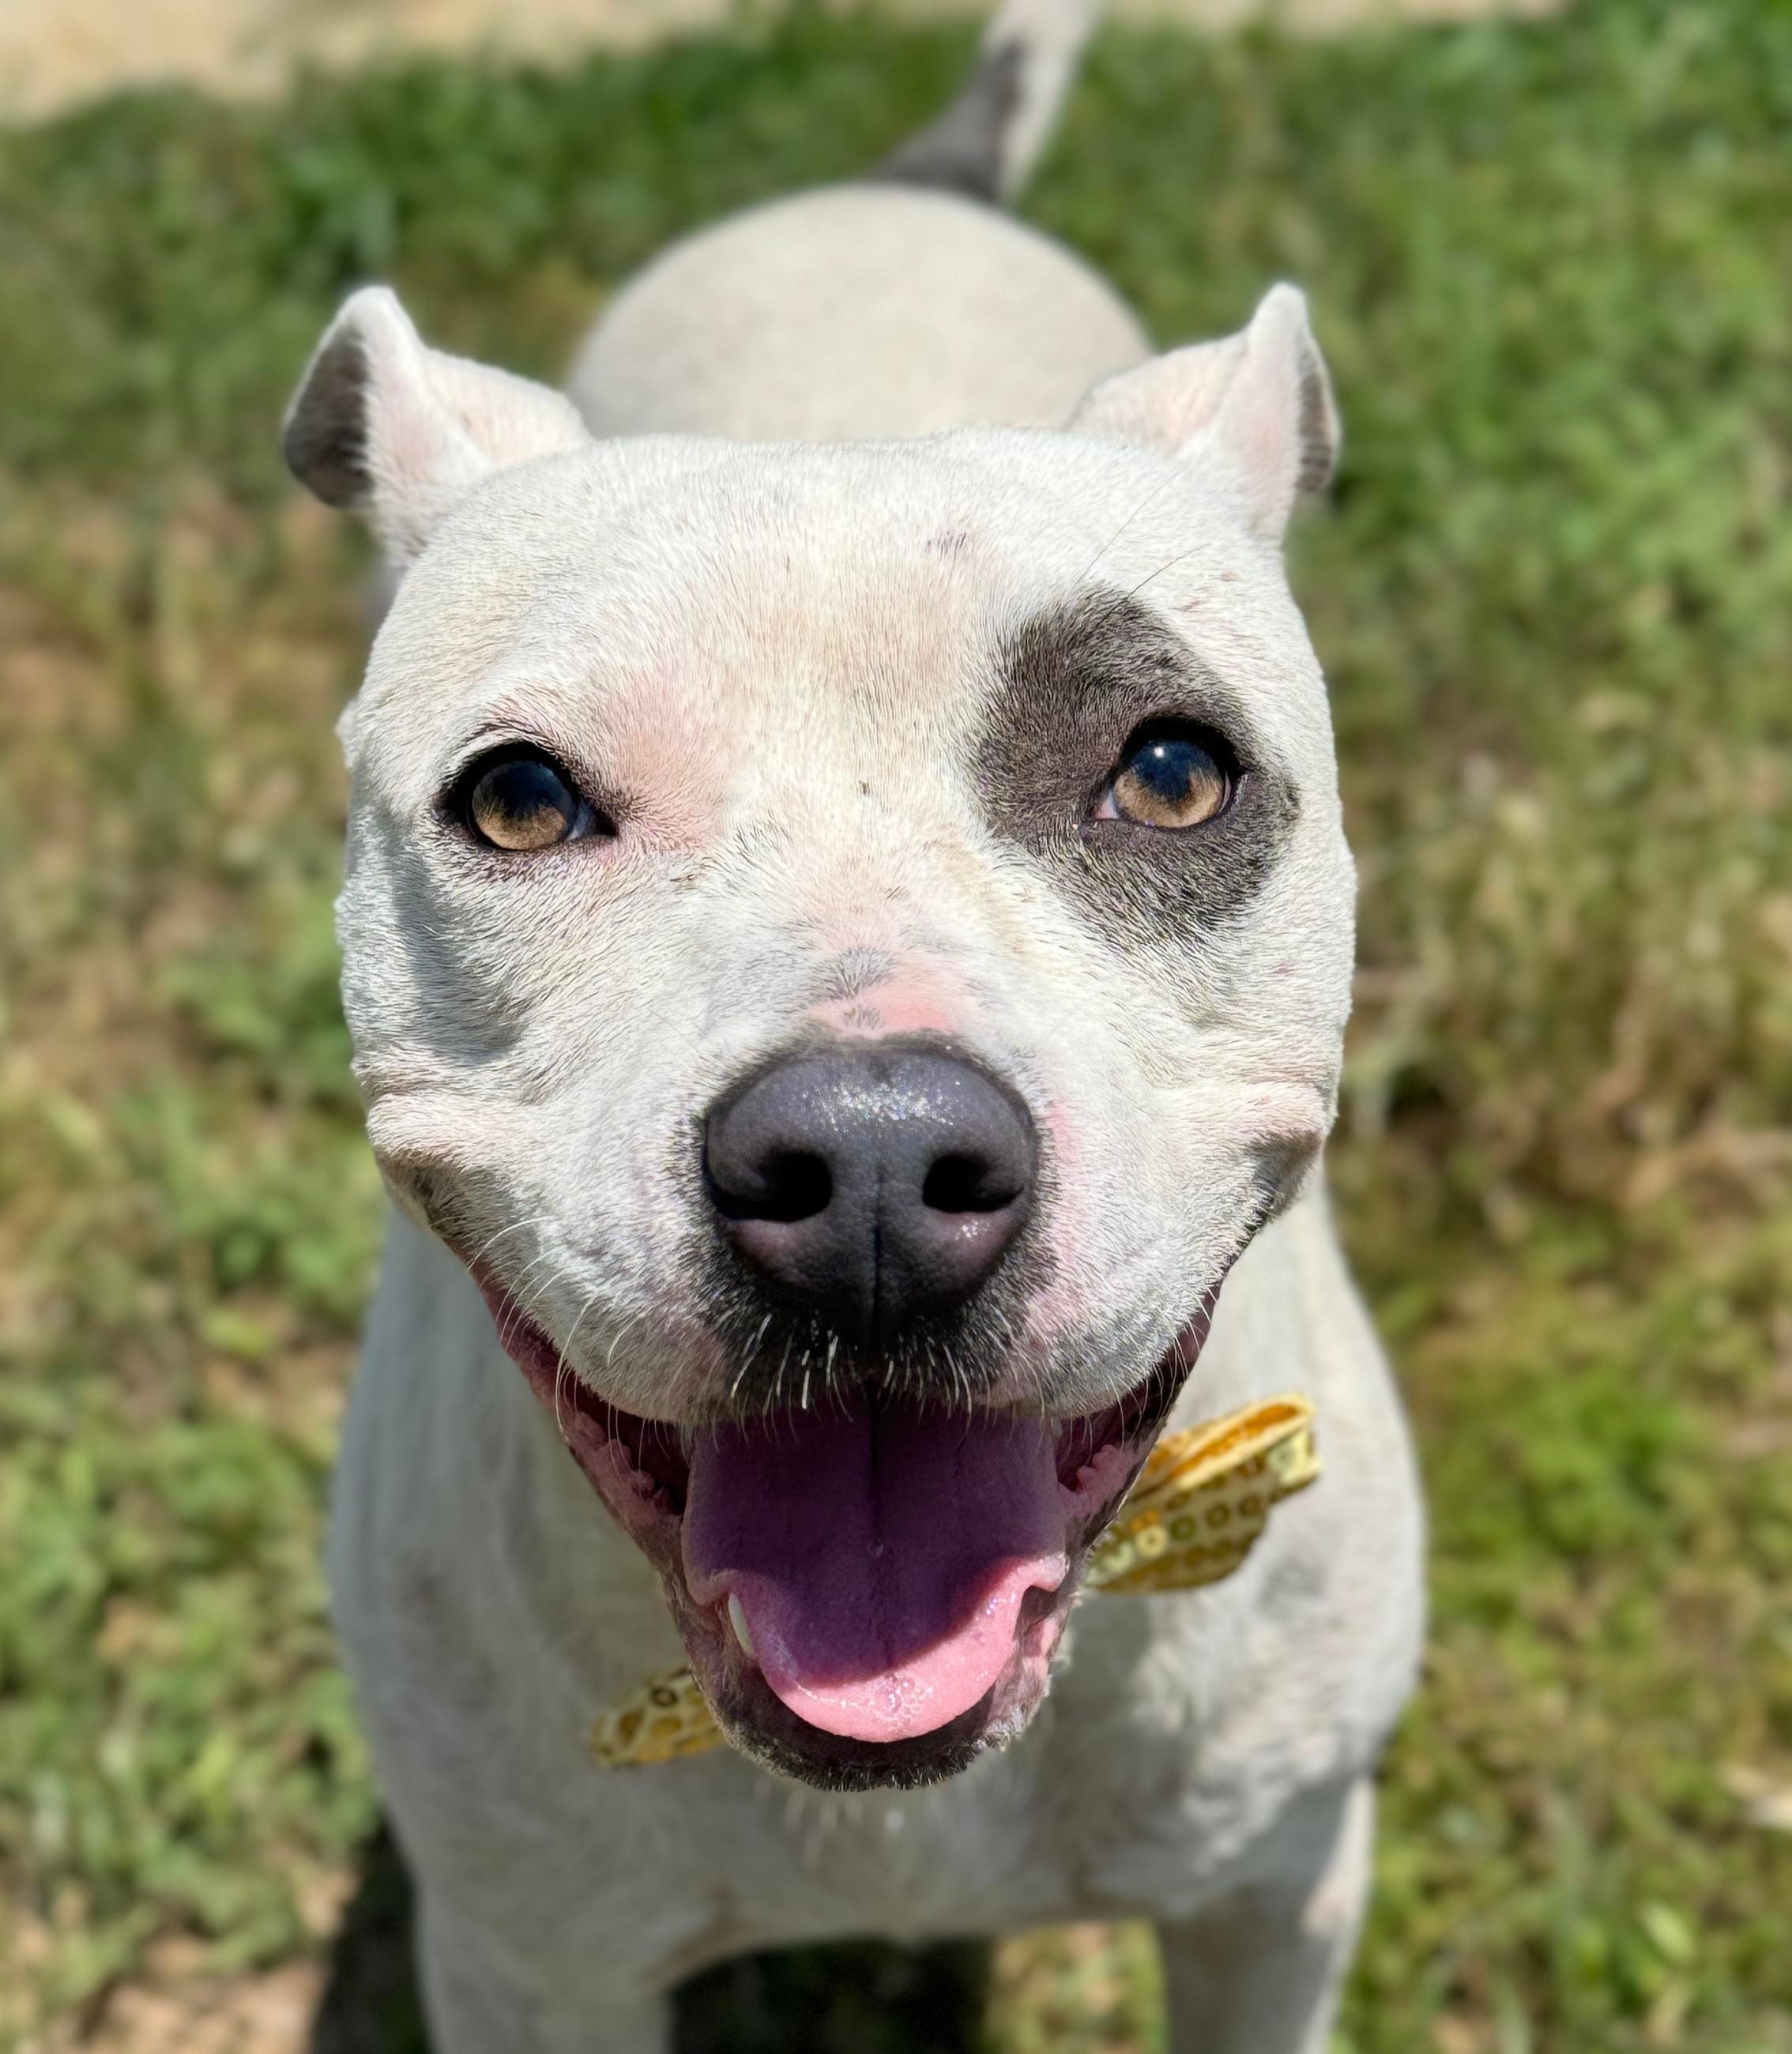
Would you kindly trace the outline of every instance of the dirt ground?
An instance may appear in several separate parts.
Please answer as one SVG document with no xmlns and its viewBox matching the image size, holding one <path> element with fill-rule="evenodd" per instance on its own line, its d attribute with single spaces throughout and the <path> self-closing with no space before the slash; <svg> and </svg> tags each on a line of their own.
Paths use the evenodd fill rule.
<svg viewBox="0 0 1792 2054">
<path fill-rule="evenodd" d="M 0 6 L 0 114 L 21 120 L 50 114 L 122 86 L 180 80 L 230 94 L 275 92 L 299 62 L 352 66 L 382 53 L 411 47 L 443 51 L 490 48 L 549 57 L 597 42 L 626 45 L 724 18 L 735 0 L 6 0 Z M 1410 20 L 1550 11 L 1561 0 L 1116 0 L 1119 12 L 1219 28 L 1270 12 L 1301 30 L 1322 33 L 1374 19 Z M 939 12 L 964 0 L 898 0 L 898 4 Z"/>
</svg>

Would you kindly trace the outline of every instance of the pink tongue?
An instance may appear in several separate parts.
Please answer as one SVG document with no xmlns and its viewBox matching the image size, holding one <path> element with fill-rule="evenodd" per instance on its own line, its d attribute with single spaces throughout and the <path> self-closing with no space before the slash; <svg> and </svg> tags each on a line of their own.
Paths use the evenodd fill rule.
<svg viewBox="0 0 1792 2054">
<path fill-rule="evenodd" d="M 705 1430 L 692 1451 L 682 1540 L 687 1583 L 700 1606 L 723 1605 L 731 1593 L 746 1615 L 755 1660 L 777 1697 L 807 1722 L 836 1735 L 890 1742 L 930 1733 L 977 1704 L 1002 1674 L 1014 1650 L 1019 1605 L 1029 1588 L 1056 1589 L 1066 1575 L 1065 1518 L 1051 1433 L 1041 1422 L 988 1416 L 978 1419 L 885 1410 L 866 1418 L 807 1412 Z"/>
</svg>

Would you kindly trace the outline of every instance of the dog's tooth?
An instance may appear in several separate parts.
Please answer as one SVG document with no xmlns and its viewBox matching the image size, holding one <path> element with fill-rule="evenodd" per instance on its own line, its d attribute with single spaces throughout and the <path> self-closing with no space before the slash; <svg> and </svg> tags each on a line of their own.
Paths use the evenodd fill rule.
<svg viewBox="0 0 1792 2054">
<path fill-rule="evenodd" d="M 727 1615 L 737 1639 L 742 1649 L 750 1659 L 754 1658 L 754 1647 L 746 1614 L 738 1596 L 731 1592 L 727 1603 Z"/>
</svg>

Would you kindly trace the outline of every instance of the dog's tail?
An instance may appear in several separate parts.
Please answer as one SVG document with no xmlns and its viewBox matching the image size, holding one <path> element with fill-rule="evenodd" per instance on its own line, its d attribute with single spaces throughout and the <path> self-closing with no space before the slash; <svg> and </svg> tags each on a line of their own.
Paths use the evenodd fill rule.
<svg viewBox="0 0 1792 2054">
<path fill-rule="evenodd" d="M 943 116 L 896 151 L 875 173 L 876 179 L 947 190 L 994 205 L 1012 199 L 1022 187 L 1049 137 L 1085 43 L 1101 10 L 1101 0 L 1008 0 L 987 29 L 978 67 Z"/>
</svg>

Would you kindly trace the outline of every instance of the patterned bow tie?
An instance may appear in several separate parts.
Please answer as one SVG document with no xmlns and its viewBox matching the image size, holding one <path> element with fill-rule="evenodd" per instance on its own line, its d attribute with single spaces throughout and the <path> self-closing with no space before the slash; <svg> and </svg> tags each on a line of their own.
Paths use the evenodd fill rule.
<svg viewBox="0 0 1792 2054">
<path fill-rule="evenodd" d="M 1223 1580 L 1240 1566 L 1266 1525 L 1273 1505 L 1313 1482 L 1320 1474 L 1310 1403 L 1298 1396 L 1282 1396 L 1250 1404 L 1223 1417 L 1168 1434 L 1154 1447 L 1113 1522 L 1091 1550 L 1083 1580 L 1086 1588 L 1105 1594 L 1144 1595 L 1187 1591 Z M 588 1742 L 593 1761 L 605 1768 L 656 1765 L 727 1744 L 689 1668 L 683 1667 L 652 1677 L 596 1718 Z"/>
</svg>

